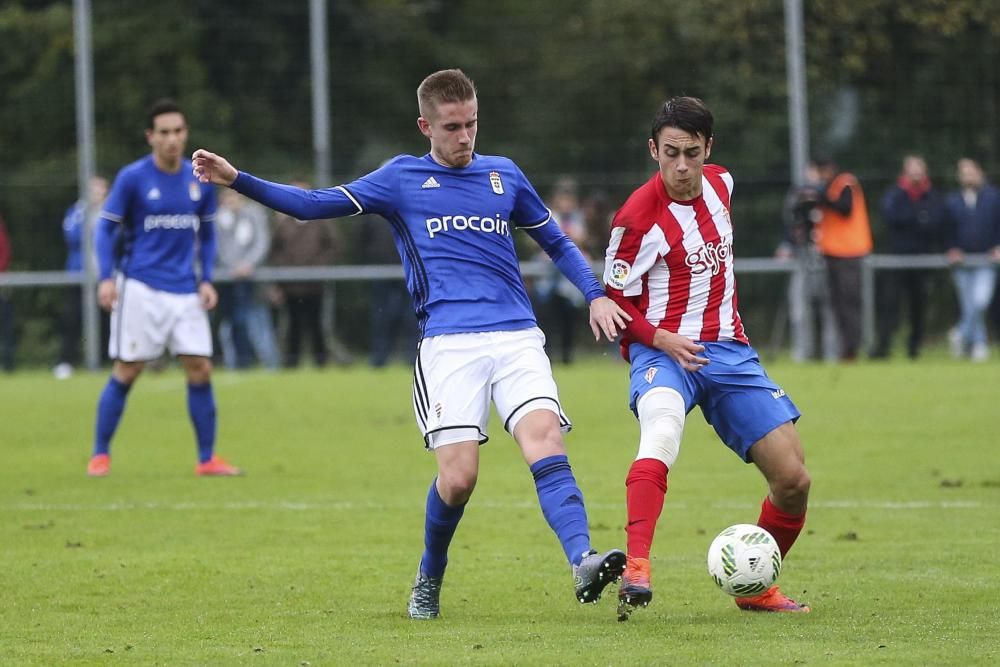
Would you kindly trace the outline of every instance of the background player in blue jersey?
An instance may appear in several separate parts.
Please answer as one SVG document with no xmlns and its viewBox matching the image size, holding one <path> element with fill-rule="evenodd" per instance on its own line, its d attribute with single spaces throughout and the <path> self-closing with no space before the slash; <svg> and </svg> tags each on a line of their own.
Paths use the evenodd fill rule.
<svg viewBox="0 0 1000 667">
<path fill-rule="evenodd" d="M 117 176 L 100 216 L 95 241 L 99 267 L 98 302 L 112 313 L 109 355 L 114 361 L 112 373 L 98 401 L 94 452 L 87 469 L 90 476 L 106 476 L 110 470 L 109 445 L 122 415 L 129 390 L 144 368 L 144 362 L 158 358 L 166 347 L 181 360 L 188 381 L 188 409 L 195 431 L 198 449 L 197 475 L 238 475 L 241 471 L 214 454 L 216 410 L 211 384 L 212 344 L 207 312 L 217 304 L 217 294 L 211 282 L 215 248 L 213 221 L 217 207 L 214 188 L 201 183 L 191 174 L 191 163 L 184 158 L 188 130 L 183 112 L 174 102 L 164 100 L 154 104 L 148 113 L 146 135 L 152 154 L 123 168 Z M 117 276 L 112 276 L 114 238 L 121 227 L 125 242 Z M 200 267 L 200 279 L 196 273 L 195 256 Z"/>
<path fill-rule="evenodd" d="M 571 426 L 561 408 L 551 370 L 519 270 L 512 234 L 518 228 L 531 236 L 588 299 L 592 332 L 612 339 L 625 324 L 623 312 L 609 300 L 578 249 L 559 228 L 522 172 L 510 159 L 474 153 L 478 106 L 475 85 L 460 70 L 443 70 L 426 77 L 418 89 L 419 129 L 430 141 L 430 153 L 421 157 L 400 155 L 377 170 L 349 184 L 322 190 L 307 190 L 265 182 L 235 168 L 222 157 L 201 149 L 193 154 L 194 173 L 203 181 L 227 185 L 269 206 L 303 220 L 376 213 L 390 222 L 421 331 L 413 385 L 413 408 L 427 448 L 434 451 L 439 469 L 426 500 L 425 547 L 408 607 L 411 619 L 437 618 L 448 547 L 477 482 L 480 444 L 485 443 L 491 399 L 531 469 L 543 514 L 560 541 L 573 570 L 576 597 L 582 602 L 596 602 L 605 587 L 620 576 L 626 559 L 619 549 L 599 554 L 591 548 L 583 497 L 568 462 L 561 434 Z"/>
</svg>

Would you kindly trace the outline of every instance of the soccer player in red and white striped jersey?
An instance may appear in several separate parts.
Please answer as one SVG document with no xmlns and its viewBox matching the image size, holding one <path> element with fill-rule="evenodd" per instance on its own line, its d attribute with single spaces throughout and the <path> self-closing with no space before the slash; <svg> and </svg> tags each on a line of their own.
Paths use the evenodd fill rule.
<svg viewBox="0 0 1000 667">
<path fill-rule="evenodd" d="M 613 219 L 604 278 L 609 296 L 631 316 L 622 340 L 622 354 L 630 363 L 630 406 L 640 422 L 639 452 L 627 475 L 628 562 L 621 589 L 619 612 L 623 621 L 636 607 L 647 605 L 652 598 L 649 558 L 655 527 L 663 506 L 668 473 L 677 458 L 686 415 L 697 404 L 724 444 L 746 462 L 753 462 L 765 477 L 769 488 L 757 523 L 773 535 L 784 557 L 804 525 L 810 481 L 795 423 L 800 413 L 786 393 L 767 376 L 747 338 L 739 312 L 734 268 L 733 227 L 729 208 L 734 179 L 724 167 L 706 163 L 713 146 L 713 116 L 700 99 L 677 96 L 667 101 L 655 115 L 649 142 L 650 156 L 659 164 L 658 172 L 630 196 Z M 775 586 L 756 597 L 735 599 L 741 610 L 807 612 L 809 608 L 786 597 Z"/>
</svg>

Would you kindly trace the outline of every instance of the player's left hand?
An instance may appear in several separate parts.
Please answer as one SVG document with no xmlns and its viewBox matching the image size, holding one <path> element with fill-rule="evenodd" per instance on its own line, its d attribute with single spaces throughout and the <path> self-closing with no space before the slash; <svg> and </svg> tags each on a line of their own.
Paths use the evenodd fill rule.
<svg viewBox="0 0 1000 667">
<path fill-rule="evenodd" d="M 238 170 L 229 163 L 225 158 L 204 149 L 197 149 L 192 156 L 192 170 L 195 177 L 202 183 L 211 183 L 230 187 L 238 175 Z"/>
<path fill-rule="evenodd" d="M 590 304 L 590 315 L 589 322 L 596 341 L 600 340 L 602 331 L 609 341 L 614 341 L 620 331 L 624 331 L 627 322 L 633 318 L 608 297 L 600 297 L 593 300 Z"/>
<path fill-rule="evenodd" d="M 198 293 L 202 306 L 206 311 L 211 310 L 217 305 L 218 301 L 217 291 L 211 283 L 207 282 L 200 282 L 198 289 Z"/>
</svg>

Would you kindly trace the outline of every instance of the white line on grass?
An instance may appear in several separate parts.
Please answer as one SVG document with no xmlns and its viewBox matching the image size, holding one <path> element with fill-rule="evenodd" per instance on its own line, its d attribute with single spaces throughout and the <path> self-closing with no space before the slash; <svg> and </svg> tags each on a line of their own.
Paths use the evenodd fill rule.
<svg viewBox="0 0 1000 667">
<path fill-rule="evenodd" d="M 179 511 L 247 511 L 341 511 L 413 509 L 414 503 L 399 503 L 393 504 L 359 501 L 303 502 L 288 501 L 266 502 L 255 501 L 222 503 L 218 504 L 191 502 L 174 503 L 168 502 L 149 501 L 100 504 L 50 503 L 13 503 L 0 506 L 4 511 L 63 511 L 67 512 L 156 510 Z M 1000 509 L 1000 504 L 975 501 L 858 501 L 845 500 L 841 501 L 821 501 L 810 503 L 810 509 L 866 509 L 899 510 L 952 509 L 963 510 Z M 479 507 L 508 510 L 521 509 L 537 509 L 537 503 L 528 501 L 520 502 L 485 501 L 475 503 Z M 717 502 L 709 506 L 716 509 L 753 509 L 757 507 L 755 503 Z M 622 504 L 588 503 L 588 508 L 604 510 L 621 510 Z M 688 503 L 670 503 L 673 509 L 687 509 Z"/>
</svg>

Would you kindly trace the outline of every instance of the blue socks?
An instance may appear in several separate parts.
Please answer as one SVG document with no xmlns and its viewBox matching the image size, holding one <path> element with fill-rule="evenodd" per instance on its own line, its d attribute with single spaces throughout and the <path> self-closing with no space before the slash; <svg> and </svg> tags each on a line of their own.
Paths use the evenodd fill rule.
<svg viewBox="0 0 1000 667">
<path fill-rule="evenodd" d="M 216 434 L 216 407 L 211 382 L 203 384 L 188 384 L 188 390 L 187 399 L 189 415 L 195 430 L 198 448 L 199 463 L 204 463 L 212 458 Z"/>
<path fill-rule="evenodd" d="M 455 507 L 447 505 L 441 498 L 436 487 L 436 477 L 432 482 L 427 496 L 425 522 L 425 546 L 420 565 L 420 572 L 429 577 L 439 577 L 443 576 L 448 560 L 447 551 L 465 509 L 465 504 Z"/>
<path fill-rule="evenodd" d="M 572 565 L 578 565 L 584 556 L 591 548 L 587 517 L 582 494 L 573 475 L 567 456 L 563 455 L 555 455 L 540 460 L 529 467 L 534 477 L 540 505 L 545 518 L 559 539 L 567 558 Z"/>
<path fill-rule="evenodd" d="M 97 417 L 93 455 L 109 454 L 110 442 L 119 424 L 131 385 L 120 382 L 112 375 L 109 379 L 99 398 L 97 409 Z"/>
<path fill-rule="evenodd" d="M 202 384 L 188 384 L 188 411 L 195 430 L 198 447 L 199 461 L 204 462 L 212 458 L 216 433 L 216 408 L 211 383 Z M 93 455 L 109 454 L 110 442 L 119 424 L 131 386 L 121 382 L 112 375 L 101 394 L 98 403 Z"/>
<path fill-rule="evenodd" d="M 542 512 L 550 526 L 559 539 L 568 560 L 572 565 L 578 565 L 591 546 L 587 518 L 582 495 L 565 455 L 557 455 L 540 460 L 530 467 L 535 483 Z M 443 577 L 448 561 L 447 551 L 465 509 L 465 505 L 454 507 L 448 505 L 441 499 L 434 479 L 427 494 L 425 522 L 425 547 L 419 569 L 426 577 Z"/>
</svg>

